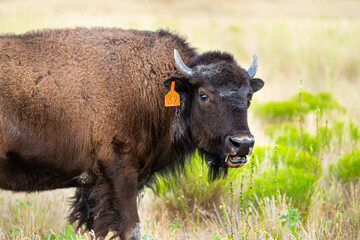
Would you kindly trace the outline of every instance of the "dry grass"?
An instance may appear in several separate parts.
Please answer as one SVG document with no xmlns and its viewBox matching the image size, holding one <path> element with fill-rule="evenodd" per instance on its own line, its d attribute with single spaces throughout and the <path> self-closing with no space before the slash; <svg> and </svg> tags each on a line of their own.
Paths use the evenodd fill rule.
<svg viewBox="0 0 360 240">
<path fill-rule="evenodd" d="M 72 190 L 58 190 L 54 191 L 50 191 L 41 193 L 33 193 L 29 194 L 25 193 L 15 193 L 8 191 L 0 191 L 0 239 L 10 238 L 8 231 L 13 229 L 13 239 L 23 239 L 27 237 L 29 239 L 37 239 L 43 236 L 50 235 L 51 230 L 57 233 L 60 231 L 63 232 L 66 216 L 67 218 L 68 206 L 68 198 L 72 192 Z"/>
<path fill-rule="evenodd" d="M 359 102 L 360 78 L 360 1 L 337 1 L 333 0 L 319 1 L 301 0 L 225 1 L 206 0 L 194 1 L 137 0 L 133 1 L 105 0 L 100 1 L 90 0 L 52 0 L 0 0 L 0 33 L 14 32 L 19 33 L 35 29 L 82 26 L 105 26 L 154 30 L 160 28 L 168 28 L 185 36 L 201 52 L 212 49 L 217 49 L 233 53 L 240 64 L 246 66 L 251 62 L 252 54 L 256 52 L 260 57 L 259 75 L 267 82 L 265 88 L 253 98 L 261 102 L 284 99 L 298 92 L 299 79 L 303 80 L 304 89 L 312 91 L 324 90 L 332 92 L 337 100 L 348 109 L 347 113 L 340 116 L 334 116 L 334 119 L 347 121 L 351 118 L 357 123 L 360 116 Z M 74 192 L 70 189 L 28 194 L 0 191 L 0 239 L 36 239 L 55 233 L 64 232 L 69 205 L 67 200 Z M 299 228 L 300 235 L 306 239 L 353 239 L 360 236 L 360 186 L 358 182 L 344 185 L 330 178 L 324 170 L 310 213 L 308 224 Z M 229 228 L 222 217 L 218 206 L 214 206 L 214 211 L 200 212 L 197 216 L 183 220 L 161 207 L 153 208 L 154 201 L 162 206 L 162 199 L 154 199 L 149 192 L 140 203 L 140 213 L 142 221 L 142 234 L 148 233 L 159 239 L 210 239 L 212 235 L 227 239 Z M 268 199 L 263 202 L 263 214 L 254 208 L 248 224 L 259 229 L 250 231 L 250 239 L 260 238 L 272 239 L 278 236 L 278 216 L 286 210 L 286 204 L 283 200 L 280 206 L 276 206 L 275 201 Z M 250 126 L 257 139 L 257 144 L 273 143 L 273 139 L 267 139 L 263 133 L 263 123 L 250 115 Z M 340 149 L 330 149 L 324 157 L 324 169 L 347 149 L 352 149 L 351 143 L 347 143 Z M 245 229 L 244 216 L 234 212 L 234 229 Z M 292 239 L 288 230 L 284 228 L 282 236 L 286 239 Z M 175 220 L 179 221 L 180 228 L 175 224 L 170 224 Z M 12 228 L 12 236 L 8 233 Z M 228 200 L 229 195 L 223 197 Z"/>
</svg>

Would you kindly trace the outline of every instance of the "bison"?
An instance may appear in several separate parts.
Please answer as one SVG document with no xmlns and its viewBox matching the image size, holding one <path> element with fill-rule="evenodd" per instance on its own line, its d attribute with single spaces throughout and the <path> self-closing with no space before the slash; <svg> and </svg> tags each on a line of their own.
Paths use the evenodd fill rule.
<svg viewBox="0 0 360 240">
<path fill-rule="evenodd" d="M 15 191 L 38 191 L 73 187 L 77 187 L 69 219 L 80 228 L 93 229 L 97 237 L 104 237 L 112 230 L 119 239 L 140 239 L 139 217 L 137 211 L 137 193 L 154 179 L 154 173 L 167 174 L 182 169 L 188 156 L 198 149 L 209 166 L 210 178 L 216 178 L 225 174 L 228 167 L 240 167 L 245 164 L 254 147 L 254 138 L 248 127 L 247 113 L 253 94 L 264 86 L 263 80 L 254 77 L 257 69 L 257 55 L 248 70 L 241 68 L 230 54 L 217 51 L 212 51 L 200 54 L 178 35 L 165 30 L 153 31 L 126 30 L 115 28 L 76 28 L 72 29 L 44 30 L 17 35 L 10 34 L 0 36 L 0 188 Z M 175 91 L 180 94 L 180 107 L 165 107 L 164 98 L 174 81 Z"/>
</svg>

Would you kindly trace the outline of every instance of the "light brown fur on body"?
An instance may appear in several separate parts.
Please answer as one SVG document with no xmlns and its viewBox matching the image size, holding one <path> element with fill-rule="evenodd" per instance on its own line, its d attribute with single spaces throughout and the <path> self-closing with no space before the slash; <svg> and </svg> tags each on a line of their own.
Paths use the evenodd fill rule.
<svg viewBox="0 0 360 240">
<path fill-rule="evenodd" d="M 144 135 L 139 131 L 143 121 L 139 121 L 139 114 L 147 113 L 146 117 L 153 118 L 154 125 L 161 118 L 171 118 L 172 114 L 160 106 L 164 103 L 162 97 L 166 91 L 161 82 L 171 74 L 176 73 L 173 63 L 172 53 L 174 48 L 181 48 L 170 35 L 162 38 L 158 37 L 159 33 L 95 28 L 97 29 L 55 30 L 28 34 L 21 38 L 10 36 L 1 38 L 0 80 L 1 101 L 7 105 L 0 105 L 2 116 L 11 116 L 7 123 L 1 119 L 2 127 L 9 127 L 9 121 L 21 132 L 26 131 L 31 125 L 31 140 L 43 139 L 40 149 L 47 148 L 46 152 L 56 152 L 59 157 L 54 156 L 46 161 L 61 169 L 65 166 L 77 164 L 76 170 L 83 171 L 89 167 L 88 153 L 98 149 L 96 158 L 102 159 L 104 165 L 112 165 L 108 161 L 113 158 L 108 150 L 114 140 L 121 142 L 124 139 L 136 142 L 125 143 L 134 148 L 148 146 L 149 139 L 141 139 Z M 61 156 L 74 147 L 78 148 L 71 151 L 75 156 Z M 6 144 L 2 143 L 3 152 L 9 151 Z M 14 136 L 7 136 L 7 140 L 15 137 L 14 141 L 21 141 Z M 58 145 L 59 141 L 67 144 L 63 146 Z M 58 139 L 52 141 L 54 134 Z M 26 151 L 21 142 L 22 151 Z M 138 153 L 145 151 L 139 148 Z M 83 139 L 76 139 L 79 135 Z M 153 129 L 157 132 L 162 129 Z M 135 136 L 130 138 L 125 136 Z"/>
<path fill-rule="evenodd" d="M 143 121 L 139 121 L 137 114 L 148 113 L 146 117 L 154 118 L 154 123 L 168 114 L 167 118 L 171 118 L 171 114 L 162 107 L 163 101 L 162 96 L 166 91 L 161 82 L 171 74 L 175 74 L 172 53 L 174 48 L 182 48 L 170 34 L 164 37 L 159 37 L 160 33 L 131 31 L 98 28 L 90 29 L 74 29 L 39 32 L 27 34 L 22 37 L 8 36 L 0 38 L 0 92 L 1 102 L 7 102 L 6 106 L 0 104 L 2 116 L 12 117 L 6 122 L 1 118 L 1 126 L 10 127 L 8 122 L 13 122 L 20 132 L 25 131 L 30 125 L 35 136 L 29 136 L 32 140 L 43 139 L 42 148 L 48 148 L 61 155 L 76 144 L 77 149 L 72 152 L 77 156 L 69 156 L 46 160 L 62 168 L 70 163 L 73 167 L 75 158 L 80 171 L 88 167 L 88 150 L 99 149 L 98 144 L 102 145 L 97 157 L 104 160 L 104 165 L 112 165 L 105 160 L 112 158 L 107 150 L 113 140 L 121 141 L 124 136 L 133 136 L 134 143 L 126 143 L 133 147 L 143 147 L 148 145 L 148 139 L 141 139 L 140 128 Z M 51 143 L 54 134 L 68 146 L 58 146 L 59 139 Z M 188 52 L 183 52 L 184 58 L 194 53 Z M 2 144 L 3 152 L 8 151 L 7 146 Z M 82 139 L 75 139 L 81 135 Z"/>
<path fill-rule="evenodd" d="M 78 28 L 76 29 L 51 30 L 29 33 L 20 36 L 8 35 L 0 37 L 0 187 L 20 191 L 44 190 L 78 185 L 72 179 L 87 171 L 96 183 L 96 178 L 103 175 L 103 170 L 112 167 L 117 158 L 122 158 L 119 167 L 133 168 L 140 182 L 145 183 L 149 172 L 153 172 L 153 162 L 145 162 L 146 158 L 153 153 L 153 134 L 143 134 L 151 129 L 152 133 L 165 137 L 163 142 L 158 142 L 159 146 L 170 148 L 171 138 L 165 130 L 169 128 L 175 109 L 164 109 L 162 96 L 167 92 L 162 81 L 176 72 L 173 59 L 173 48 L 182 49 L 185 44 L 182 40 L 164 31 L 152 32 L 129 30 L 97 28 L 88 29 Z M 194 53 L 191 48 L 185 48 L 182 54 L 184 59 L 190 58 Z M 126 152 L 139 154 L 126 159 Z M 169 163 L 157 163 L 157 168 L 161 168 Z M 42 175 L 39 169 L 46 170 Z M 131 188 L 125 183 L 124 187 Z"/>
</svg>

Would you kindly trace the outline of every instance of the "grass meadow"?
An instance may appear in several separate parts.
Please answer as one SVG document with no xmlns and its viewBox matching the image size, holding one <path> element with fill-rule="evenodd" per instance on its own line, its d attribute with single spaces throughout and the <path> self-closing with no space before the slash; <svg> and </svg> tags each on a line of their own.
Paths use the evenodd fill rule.
<svg viewBox="0 0 360 240">
<path fill-rule="evenodd" d="M 0 0 L 0 33 L 21 33 L 36 29 L 84 26 L 103 26 L 155 30 L 161 28 L 169 29 L 185 37 L 200 52 L 214 49 L 231 52 L 240 64 L 247 68 L 251 62 L 253 53 L 259 54 L 259 68 L 257 76 L 265 80 L 265 87 L 253 97 L 253 103 L 249 110 L 249 126 L 256 139 L 254 154 L 243 168 L 230 170 L 227 178 L 211 182 L 207 182 L 207 169 L 196 154 L 187 168 L 188 174 L 179 177 L 176 184 L 173 179 L 161 180 L 158 186 L 158 197 L 149 190 L 144 191 L 139 198 L 142 239 L 216 239 L 360 239 L 360 45 L 360 0 L 341 1 L 331 0 L 270 0 L 254 1 L 232 0 L 219 1 L 211 0 L 183 0 L 136 0 L 132 1 L 116 0 Z M 66 220 L 69 209 L 69 198 L 74 192 L 74 188 L 27 194 L 0 190 L 0 239 L 90 239 L 93 233 L 76 234 Z"/>
</svg>

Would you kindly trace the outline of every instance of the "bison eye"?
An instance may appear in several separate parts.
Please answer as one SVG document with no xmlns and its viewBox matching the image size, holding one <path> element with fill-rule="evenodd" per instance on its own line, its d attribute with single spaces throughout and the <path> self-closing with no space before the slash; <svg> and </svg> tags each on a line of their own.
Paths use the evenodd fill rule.
<svg viewBox="0 0 360 240">
<path fill-rule="evenodd" d="M 205 102 L 209 100 L 208 96 L 204 93 L 200 93 L 200 97 L 201 101 Z"/>
</svg>

